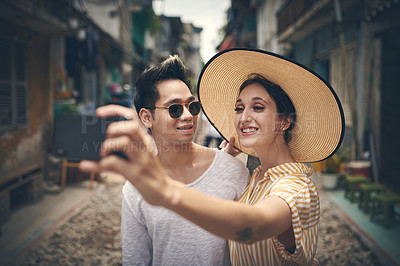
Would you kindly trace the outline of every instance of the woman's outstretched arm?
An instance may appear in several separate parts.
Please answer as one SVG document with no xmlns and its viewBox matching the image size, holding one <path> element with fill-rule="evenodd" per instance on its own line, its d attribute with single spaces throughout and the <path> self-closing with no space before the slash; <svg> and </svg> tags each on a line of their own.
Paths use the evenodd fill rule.
<svg viewBox="0 0 400 266">
<path fill-rule="evenodd" d="M 246 243 L 250 243 L 278 235 L 291 228 L 291 215 L 289 206 L 283 199 L 273 196 L 267 198 L 253 206 L 243 204 L 213 197 L 204 194 L 168 177 L 164 171 L 158 159 L 154 154 L 151 139 L 142 126 L 136 112 L 121 106 L 109 105 L 98 108 L 97 113 L 100 117 L 105 117 L 117 115 L 127 117 L 131 120 L 112 123 L 107 130 L 107 138 L 103 143 L 101 151 L 102 159 L 98 162 L 82 161 L 80 166 L 83 171 L 112 171 L 121 174 L 136 187 L 146 201 L 153 205 L 166 207 L 210 232 L 220 237 Z M 122 151 L 126 154 L 127 160 L 111 154 L 116 151 Z"/>
</svg>

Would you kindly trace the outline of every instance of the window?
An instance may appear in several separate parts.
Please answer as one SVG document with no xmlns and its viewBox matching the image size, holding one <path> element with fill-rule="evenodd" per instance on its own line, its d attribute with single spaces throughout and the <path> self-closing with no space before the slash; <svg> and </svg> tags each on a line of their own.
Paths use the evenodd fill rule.
<svg viewBox="0 0 400 266">
<path fill-rule="evenodd" d="M 25 44 L 0 35 L 0 132 L 14 129 L 24 127 L 27 125 L 27 84 L 26 61 L 26 49 Z"/>
</svg>

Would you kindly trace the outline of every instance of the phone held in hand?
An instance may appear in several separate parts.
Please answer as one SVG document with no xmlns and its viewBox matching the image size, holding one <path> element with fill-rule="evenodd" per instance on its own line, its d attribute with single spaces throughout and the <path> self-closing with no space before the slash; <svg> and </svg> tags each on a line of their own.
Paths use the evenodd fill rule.
<svg viewBox="0 0 400 266">
<path fill-rule="evenodd" d="M 126 120 L 125 118 L 116 116 L 113 117 L 101 118 L 95 115 L 69 114 L 58 114 L 55 120 L 54 152 L 56 156 L 66 158 L 71 161 L 76 161 L 87 160 L 98 161 L 101 159 L 100 154 L 102 143 L 106 137 L 107 126 L 114 122 Z M 126 155 L 121 152 L 117 152 L 116 154 L 121 157 L 126 159 Z"/>
</svg>

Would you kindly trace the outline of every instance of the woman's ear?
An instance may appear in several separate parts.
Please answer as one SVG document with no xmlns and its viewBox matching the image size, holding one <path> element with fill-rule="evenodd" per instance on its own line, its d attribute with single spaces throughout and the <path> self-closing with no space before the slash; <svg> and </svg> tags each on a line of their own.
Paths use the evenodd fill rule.
<svg viewBox="0 0 400 266">
<path fill-rule="evenodd" d="M 285 131 L 290 127 L 293 120 L 291 118 L 285 117 L 283 119 L 282 117 L 280 130 Z"/>
<path fill-rule="evenodd" d="M 145 126 L 146 127 L 150 129 L 151 127 L 152 129 L 153 119 L 153 118 L 150 110 L 148 109 L 142 108 L 139 112 L 139 116 L 142 122 Z"/>
</svg>

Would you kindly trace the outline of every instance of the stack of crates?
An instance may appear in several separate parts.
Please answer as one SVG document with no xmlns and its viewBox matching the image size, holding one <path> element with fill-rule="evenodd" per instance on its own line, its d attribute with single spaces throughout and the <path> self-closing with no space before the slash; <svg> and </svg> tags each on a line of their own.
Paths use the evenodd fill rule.
<svg viewBox="0 0 400 266">
<path fill-rule="evenodd" d="M 11 189 L 10 195 L 11 203 L 13 207 L 15 207 L 19 205 L 28 204 L 37 202 L 43 195 L 43 176 L 41 172 L 37 172 L 39 173 L 34 173 L 33 176 L 30 176 L 30 181 L 12 190 Z"/>
<path fill-rule="evenodd" d="M 0 193 L 0 236 L 1 234 L 1 229 L 2 225 L 6 223 L 9 220 L 10 216 L 10 195 L 9 191 L 3 191 L 1 192 Z"/>
</svg>

